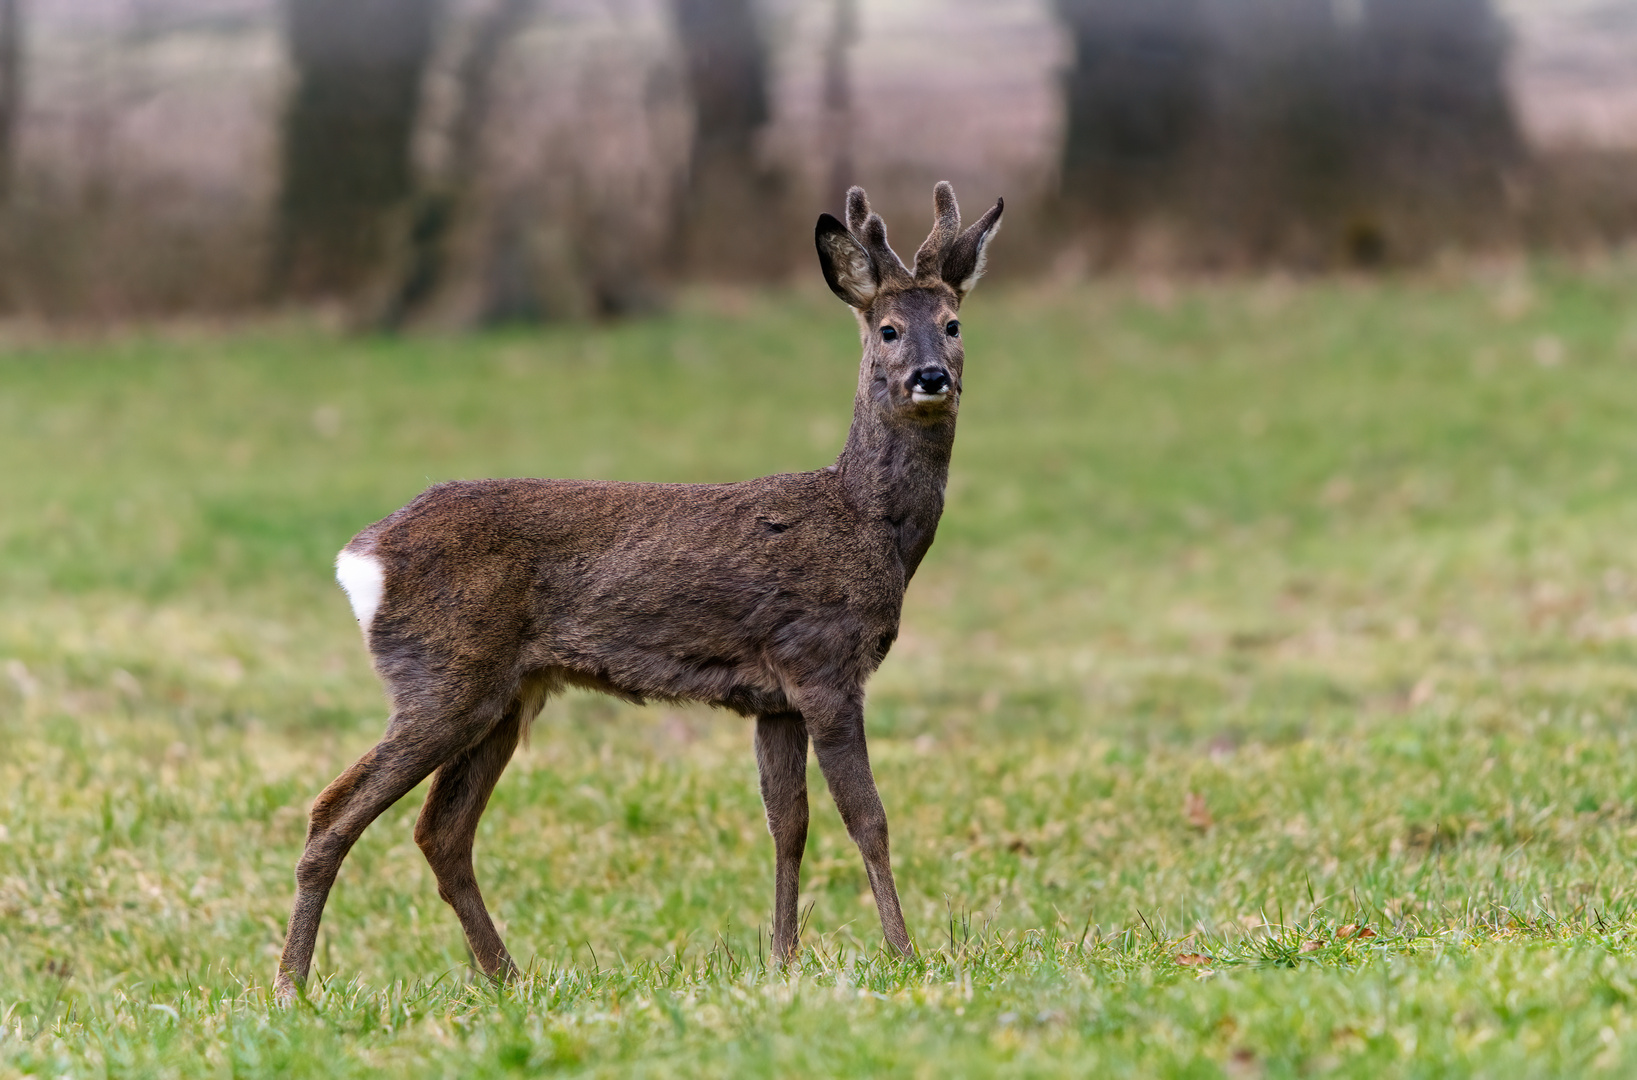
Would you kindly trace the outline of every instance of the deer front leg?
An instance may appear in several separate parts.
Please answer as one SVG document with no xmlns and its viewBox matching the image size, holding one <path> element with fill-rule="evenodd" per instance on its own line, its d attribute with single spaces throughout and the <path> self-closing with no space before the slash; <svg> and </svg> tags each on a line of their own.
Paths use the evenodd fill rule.
<svg viewBox="0 0 1637 1080">
<path fill-rule="evenodd" d="M 799 946 L 798 903 L 800 866 L 808 832 L 807 764 L 808 734 L 800 713 L 783 713 L 758 717 L 755 743 L 763 802 L 775 848 L 775 895 L 772 955 L 774 962 L 782 965 L 794 957 Z"/>
<path fill-rule="evenodd" d="M 856 697 L 848 697 L 820 709 L 812 709 L 804 702 L 803 709 L 818 761 L 849 834 L 859 847 L 887 941 L 903 955 L 912 953 L 890 865 L 887 820 L 869 764 L 864 728 L 862 701 Z"/>
</svg>

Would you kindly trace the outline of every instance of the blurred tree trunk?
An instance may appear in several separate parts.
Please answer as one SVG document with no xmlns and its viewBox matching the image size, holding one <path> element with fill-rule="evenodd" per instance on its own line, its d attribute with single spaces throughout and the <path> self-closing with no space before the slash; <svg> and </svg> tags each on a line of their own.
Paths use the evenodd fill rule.
<svg viewBox="0 0 1637 1080">
<path fill-rule="evenodd" d="M 850 74 L 849 55 L 858 35 L 857 0 L 832 0 L 833 6 L 831 29 L 823 50 L 823 104 L 827 131 L 828 173 L 824 194 L 827 206 L 839 214 L 844 207 L 845 193 L 857 179 L 853 150 L 852 128 L 854 123 L 852 85 Z"/>
<path fill-rule="evenodd" d="M 1340 261 L 1366 267 L 1403 258 L 1417 258 L 1449 241 L 1492 234 L 1505 223 L 1501 205 L 1505 173 L 1525 156 L 1504 83 L 1505 36 L 1488 0 L 1362 0 L 1348 7 L 1321 0 L 1265 0 L 1262 23 L 1231 76 L 1249 112 L 1227 112 L 1218 148 L 1239 176 L 1222 178 L 1221 189 L 1240 192 L 1253 255 L 1283 251 L 1319 265 Z"/>
<path fill-rule="evenodd" d="M 413 189 L 412 139 L 420 99 L 422 78 L 431 52 L 438 0 L 286 0 L 286 40 L 297 80 L 283 122 L 280 193 L 272 282 L 276 294 L 300 298 L 355 297 L 381 275 L 396 219 L 401 219 Z"/>
<path fill-rule="evenodd" d="M 1494 234 L 1502 224 L 1503 180 L 1526 157 L 1504 83 L 1506 36 L 1489 0 L 1055 0 L 1074 42 L 1074 64 L 1066 79 L 1062 196 L 1067 209 L 1099 224 L 1119 255 L 1130 229 L 1159 215 L 1188 221 L 1191 243 L 1213 263 L 1292 261 L 1321 267 L 1341 261 L 1363 266 L 1423 254 L 1450 240 Z"/>
<path fill-rule="evenodd" d="M 1198 216 L 1222 237 L 1234 260 L 1318 262 L 1329 255 L 1336 223 L 1346 214 L 1365 155 L 1360 140 L 1354 31 L 1338 13 L 1349 10 L 1331 0 L 1257 0 L 1222 23 L 1223 47 L 1214 93 L 1206 166 L 1194 189 Z"/>
<path fill-rule="evenodd" d="M 432 305 L 440 291 L 447 286 L 455 248 L 478 224 L 478 200 L 483 161 L 483 137 L 489 126 L 497 73 L 507 44 L 522 29 L 534 11 L 536 0 L 497 0 L 473 25 L 468 44 L 453 72 L 458 104 L 448 126 L 444 156 L 436 175 L 427 178 L 416 196 L 402 268 L 382 323 L 394 329 Z"/>
<path fill-rule="evenodd" d="M 21 0 L 0 0 L 0 206 L 9 201 L 16 167 L 17 131 L 23 85 L 23 36 Z"/>
<path fill-rule="evenodd" d="M 1072 39 L 1074 60 L 1065 80 L 1066 127 L 1062 163 L 1062 198 L 1071 209 L 1104 220 L 1122 220 L 1173 195 L 1206 119 L 1209 37 L 1201 0 L 1056 0 L 1057 10 Z"/>
<path fill-rule="evenodd" d="M 1502 171 L 1523 161 L 1524 149 L 1504 80 L 1507 43 L 1505 30 L 1488 0 L 1368 0 L 1363 27 L 1360 97 L 1372 150 L 1395 187 L 1424 187 L 1429 181 L 1462 199 L 1498 196 Z"/>
<path fill-rule="evenodd" d="M 779 179 L 760 162 L 758 138 L 769 117 L 765 51 L 750 0 L 675 0 L 674 14 L 696 114 L 689 172 L 678 222 L 679 253 L 684 270 L 708 276 L 753 280 L 782 271 L 783 238 L 776 236 L 782 191 Z"/>
</svg>

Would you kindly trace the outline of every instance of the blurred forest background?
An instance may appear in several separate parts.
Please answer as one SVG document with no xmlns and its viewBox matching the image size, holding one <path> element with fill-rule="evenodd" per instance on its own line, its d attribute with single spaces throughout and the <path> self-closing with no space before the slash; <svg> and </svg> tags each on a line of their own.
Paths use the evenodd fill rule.
<svg viewBox="0 0 1637 1080">
<path fill-rule="evenodd" d="M 859 181 L 902 232 L 927 220 L 930 183 L 948 177 L 972 208 L 1007 195 L 1009 267 L 1064 277 L 1109 270 L 1366 269 L 1412 264 L 1453 252 L 1609 249 L 1637 232 L 1637 0 L 0 0 L 0 312 L 33 319 L 102 319 L 324 305 L 358 326 L 448 326 L 645 312 L 685 281 L 777 282 L 810 269 L 809 223 Z"/>
</svg>

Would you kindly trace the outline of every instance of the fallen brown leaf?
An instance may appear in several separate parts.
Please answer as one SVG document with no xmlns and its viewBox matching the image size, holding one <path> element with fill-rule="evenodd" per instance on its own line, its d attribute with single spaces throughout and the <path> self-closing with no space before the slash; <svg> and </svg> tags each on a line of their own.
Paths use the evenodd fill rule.
<svg viewBox="0 0 1637 1080">
<path fill-rule="evenodd" d="M 1375 931 L 1366 926 L 1361 927 L 1356 924 L 1348 924 L 1339 928 L 1336 935 L 1339 940 L 1346 940 L 1356 938 L 1364 940 L 1377 936 Z"/>
<path fill-rule="evenodd" d="M 1303 954 L 1319 951 L 1322 947 L 1322 943 L 1316 940 L 1309 940 L 1302 943 L 1298 951 Z"/>
<path fill-rule="evenodd" d="M 1183 809 L 1184 815 L 1189 825 L 1200 830 L 1207 830 L 1214 826 L 1214 819 L 1210 812 L 1202 795 L 1196 792 L 1190 792 L 1186 795 Z"/>
<path fill-rule="evenodd" d="M 1183 953 L 1177 955 L 1176 962 L 1181 965 L 1188 966 L 1202 966 L 1208 964 L 1211 959 L 1209 956 L 1198 953 Z"/>
</svg>

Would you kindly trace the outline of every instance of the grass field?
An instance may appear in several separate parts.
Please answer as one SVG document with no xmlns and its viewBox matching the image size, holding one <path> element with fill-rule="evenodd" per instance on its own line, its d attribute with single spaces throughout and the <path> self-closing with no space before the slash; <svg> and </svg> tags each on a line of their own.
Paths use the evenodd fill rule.
<svg viewBox="0 0 1637 1080">
<path fill-rule="evenodd" d="M 816 774 L 803 903 L 811 909 L 798 971 L 764 965 L 773 873 L 745 719 L 702 711 L 632 708 L 588 695 L 555 700 L 501 783 L 478 837 L 478 876 L 527 977 L 500 991 L 468 976 L 463 940 L 409 834 L 418 797 L 389 811 L 350 855 L 326 914 L 309 1002 L 284 1011 L 268 1000 L 309 799 L 378 734 L 384 707 L 329 560 L 350 535 L 436 480 L 501 474 L 719 481 L 828 463 L 844 438 L 858 351 L 850 318 L 828 297 L 702 295 L 658 321 L 446 340 L 340 340 L 292 327 L 10 347 L 0 371 L 0 1075 L 135 1076 L 365 1075 L 1442 1076 L 1630 1075 L 1637 1053 L 1637 265 L 1469 270 L 1406 280 L 978 291 L 964 316 L 970 357 L 950 497 L 939 540 L 910 591 L 902 638 L 870 689 L 872 749 L 917 958 L 884 956 L 861 865 Z"/>
</svg>

